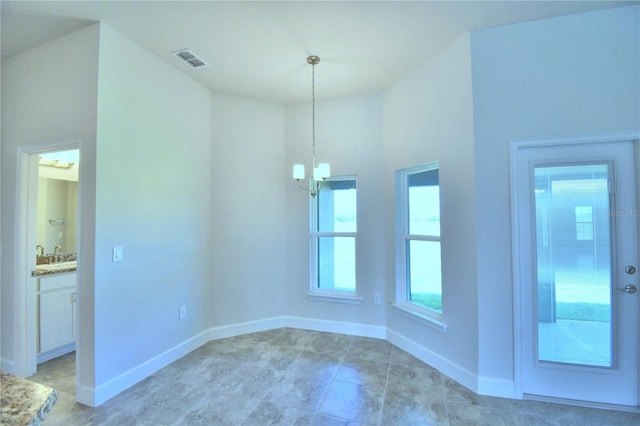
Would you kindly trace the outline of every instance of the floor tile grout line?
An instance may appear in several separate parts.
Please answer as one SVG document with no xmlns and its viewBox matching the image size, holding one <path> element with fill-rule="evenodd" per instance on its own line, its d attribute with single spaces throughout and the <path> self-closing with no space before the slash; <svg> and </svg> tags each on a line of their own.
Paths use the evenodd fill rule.
<svg viewBox="0 0 640 426">
<path fill-rule="evenodd" d="M 442 393 L 443 397 L 443 401 L 445 409 L 446 420 L 448 425 L 450 425 L 451 424 L 449 412 L 449 403 L 446 392 L 445 391 L 445 386 L 443 382 L 444 380 L 444 375 L 438 371 L 439 379 L 440 392 Z"/>
<path fill-rule="evenodd" d="M 386 397 L 391 365 L 390 361 L 387 365 L 387 370 L 385 379 L 385 383 L 383 393 L 380 410 L 380 412 L 378 416 L 378 420 L 377 425 L 380 426 L 382 425 L 382 420 L 384 412 L 384 408 Z"/>
<path fill-rule="evenodd" d="M 322 415 L 321 408 L 331 387 L 336 380 L 335 379 L 344 361 L 349 348 L 350 348 L 354 339 L 349 339 L 349 343 L 346 350 L 340 355 L 335 355 L 339 357 L 339 361 L 338 366 L 329 381 L 329 383 L 320 400 L 314 414 L 314 419 L 318 415 Z M 328 353 L 328 355 L 334 355 L 329 353 Z M 348 418 L 344 420 L 349 420 Z"/>
<path fill-rule="evenodd" d="M 286 369 L 282 371 L 282 375 L 278 379 L 269 389 L 259 400 L 255 407 L 251 410 L 247 416 L 241 424 L 245 425 L 244 424 L 265 400 L 267 396 L 273 389 L 285 376 L 285 374 L 296 361 L 306 352 L 309 352 L 305 349 L 312 343 L 315 338 L 308 342 L 301 348 L 296 348 L 298 354 L 294 360 L 288 365 Z M 291 347 L 287 345 L 278 345 L 273 341 L 277 335 L 266 341 L 267 344 L 280 348 L 290 349 Z M 319 412 L 320 403 L 317 408 L 313 411 L 313 415 L 311 418 L 309 425 Z"/>
</svg>

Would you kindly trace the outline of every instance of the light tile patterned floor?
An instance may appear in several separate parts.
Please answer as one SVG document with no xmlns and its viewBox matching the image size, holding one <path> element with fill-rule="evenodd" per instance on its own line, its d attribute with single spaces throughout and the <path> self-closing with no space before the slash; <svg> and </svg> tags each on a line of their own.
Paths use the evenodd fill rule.
<svg viewBox="0 0 640 426">
<path fill-rule="evenodd" d="M 636 414 L 574 407 L 530 401 L 511 400 L 477 395 L 385 340 L 381 340 L 297 329 L 285 328 L 209 342 L 97 408 L 84 407 L 74 401 L 74 354 L 40 364 L 38 373 L 30 379 L 58 389 L 59 400 L 45 422 L 45 426 L 123 425 L 299 425 L 322 426 L 345 425 L 492 425 L 625 425 L 640 424 L 640 415 Z"/>
</svg>

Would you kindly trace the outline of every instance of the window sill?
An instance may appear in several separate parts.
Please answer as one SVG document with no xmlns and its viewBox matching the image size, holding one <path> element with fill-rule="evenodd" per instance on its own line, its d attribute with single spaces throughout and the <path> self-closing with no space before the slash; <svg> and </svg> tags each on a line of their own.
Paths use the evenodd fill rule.
<svg viewBox="0 0 640 426">
<path fill-rule="evenodd" d="M 322 292 L 315 292 L 313 293 L 307 293 L 307 299 L 312 301 L 327 302 L 341 303 L 352 304 L 362 304 L 362 298 L 354 294 L 345 294 Z"/>
<path fill-rule="evenodd" d="M 401 315 L 419 322 L 428 326 L 438 331 L 445 332 L 448 325 L 439 319 L 422 312 L 411 304 L 409 303 L 399 303 L 395 303 L 391 305 L 394 310 Z"/>
</svg>

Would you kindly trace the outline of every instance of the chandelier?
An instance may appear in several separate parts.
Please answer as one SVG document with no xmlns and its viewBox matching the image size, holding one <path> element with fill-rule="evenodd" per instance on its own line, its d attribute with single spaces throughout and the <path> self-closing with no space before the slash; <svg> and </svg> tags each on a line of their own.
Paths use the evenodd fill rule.
<svg viewBox="0 0 640 426">
<path fill-rule="evenodd" d="M 320 61 L 320 57 L 311 55 L 307 58 L 307 62 L 312 66 L 312 176 L 309 180 L 309 186 L 305 187 L 300 181 L 305 178 L 305 168 L 303 164 L 295 164 L 293 167 L 293 177 L 297 182 L 300 188 L 306 191 L 308 191 L 311 197 L 315 197 L 318 192 L 322 187 L 325 181 L 330 175 L 330 165 L 327 163 L 320 163 L 316 165 L 316 152 L 315 129 L 315 67 Z"/>
</svg>

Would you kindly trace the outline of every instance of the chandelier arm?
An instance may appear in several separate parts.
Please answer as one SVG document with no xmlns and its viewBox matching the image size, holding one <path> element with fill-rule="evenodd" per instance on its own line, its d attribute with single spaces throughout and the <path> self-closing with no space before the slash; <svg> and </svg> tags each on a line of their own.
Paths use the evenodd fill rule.
<svg viewBox="0 0 640 426">
<path fill-rule="evenodd" d="M 299 187 L 304 190 L 307 191 L 311 192 L 311 189 L 303 186 L 300 179 L 296 179 L 297 182 Z"/>
<path fill-rule="evenodd" d="M 319 191 L 324 185 L 324 181 L 322 182 L 315 182 L 312 186 L 308 187 L 305 187 L 301 184 L 300 179 L 296 179 L 297 182 L 300 189 L 307 191 L 310 195 L 311 197 L 315 197 Z"/>
</svg>

